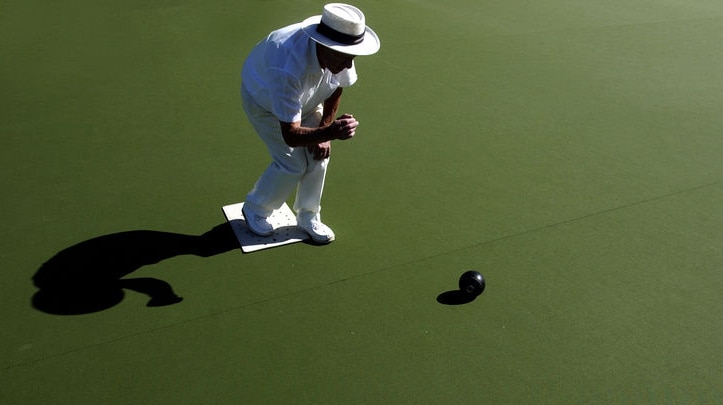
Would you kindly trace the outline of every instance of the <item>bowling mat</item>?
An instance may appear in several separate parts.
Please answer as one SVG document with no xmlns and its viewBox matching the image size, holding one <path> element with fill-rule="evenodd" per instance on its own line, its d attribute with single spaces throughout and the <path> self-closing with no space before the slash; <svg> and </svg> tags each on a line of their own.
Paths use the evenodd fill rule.
<svg viewBox="0 0 723 405">
<path fill-rule="evenodd" d="M 226 218 L 230 224 L 239 242 L 244 253 L 248 253 L 303 241 L 309 238 L 308 234 L 304 231 L 297 228 L 297 224 L 295 215 L 286 203 L 269 217 L 269 222 L 275 227 L 275 233 L 267 237 L 259 236 L 251 232 L 247 225 L 242 212 L 243 202 L 234 204 L 224 206 L 223 211 Z"/>
</svg>

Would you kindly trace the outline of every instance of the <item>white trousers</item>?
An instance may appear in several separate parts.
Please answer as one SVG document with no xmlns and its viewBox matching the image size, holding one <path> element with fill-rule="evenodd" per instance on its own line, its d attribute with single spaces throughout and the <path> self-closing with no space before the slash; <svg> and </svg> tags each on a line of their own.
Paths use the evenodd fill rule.
<svg viewBox="0 0 723 405">
<path fill-rule="evenodd" d="M 243 107 L 250 122 L 267 147 L 272 159 L 271 163 L 256 182 L 253 188 L 246 197 L 245 204 L 255 212 L 261 215 L 270 216 L 273 211 L 281 207 L 296 188 L 296 196 L 294 206 L 295 213 L 319 213 L 321 209 L 321 199 L 329 158 L 319 161 L 314 159 L 313 154 L 309 152 L 307 147 L 298 147 L 294 148 L 287 145 L 283 139 L 279 121 L 273 114 L 263 109 L 255 102 L 246 89 L 242 86 Z M 323 108 L 320 104 L 315 111 L 302 118 L 302 126 L 309 127 L 317 127 L 321 121 Z"/>
</svg>

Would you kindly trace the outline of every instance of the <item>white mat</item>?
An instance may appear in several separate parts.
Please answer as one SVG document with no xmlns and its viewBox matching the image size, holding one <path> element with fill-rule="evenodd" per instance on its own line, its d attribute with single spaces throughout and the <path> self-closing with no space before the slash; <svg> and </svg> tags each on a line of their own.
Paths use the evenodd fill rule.
<svg viewBox="0 0 723 405">
<path fill-rule="evenodd" d="M 244 202 L 225 206 L 223 208 L 224 215 L 234 231 L 244 253 L 248 253 L 298 242 L 308 239 L 309 237 L 307 233 L 297 228 L 296 217 L 286 203 L 269 217 L 269 222 L 274 226 L 275 232 L 271 236 L 265 237 L 259 236 L 251 232 L 248 228 L 242 212 Z"/>
</svg>

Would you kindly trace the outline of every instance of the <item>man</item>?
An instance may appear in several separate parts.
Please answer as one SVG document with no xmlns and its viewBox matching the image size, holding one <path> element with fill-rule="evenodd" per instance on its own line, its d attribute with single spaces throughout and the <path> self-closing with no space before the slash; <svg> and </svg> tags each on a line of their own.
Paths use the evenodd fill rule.
<svg viewBox="0 0 723 405">
<path fill-rule="evenodd" d="M 351 114 L 344 114 L 335 119 L 344 87 L 351 86 L 357 78 L 353 59 L 359 55 L 371 55 L 379 50 L 380 42 L 373 30 L 366 26 L 364 14 L 354 6 L 337 3 L 325 5 L 322 15 L 311 17 L 302 22 L 276 30 L 254 47 L 243 66 L 241 91 L 244 109 L 251 123 L 268 148 L 272 161 L 247 196 L 243 208 L 243 214 L 250 230 L 259 236 L 269 236 L 275 231 L 267 218 L 280 207 L 296 188 L 295 210 L 298 226 L 309 234 L 313 241 L 324 244 L 333 241 L 335 236 L 332 230 L 320 221 L 321 199 L 332 140 L 346 140 L 352 138 L 359 123 Z"/>
</svg>

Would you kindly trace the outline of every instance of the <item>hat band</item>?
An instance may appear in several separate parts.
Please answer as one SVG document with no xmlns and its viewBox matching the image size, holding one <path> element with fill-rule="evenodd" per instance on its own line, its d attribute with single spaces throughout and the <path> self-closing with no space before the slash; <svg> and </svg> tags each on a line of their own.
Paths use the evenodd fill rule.
<svg viewBox="0 0 723 405">
<path fill-rule="evenodd" d="M 336 42 L 348 45 L 355 45 L 363 42 L 366 30 L 359 35 L 351 35 L 340 32 L 335 30 L 327 25 L 322 21 L 318 25 L 316 29 L 317 32 Z"/>
</svg>

